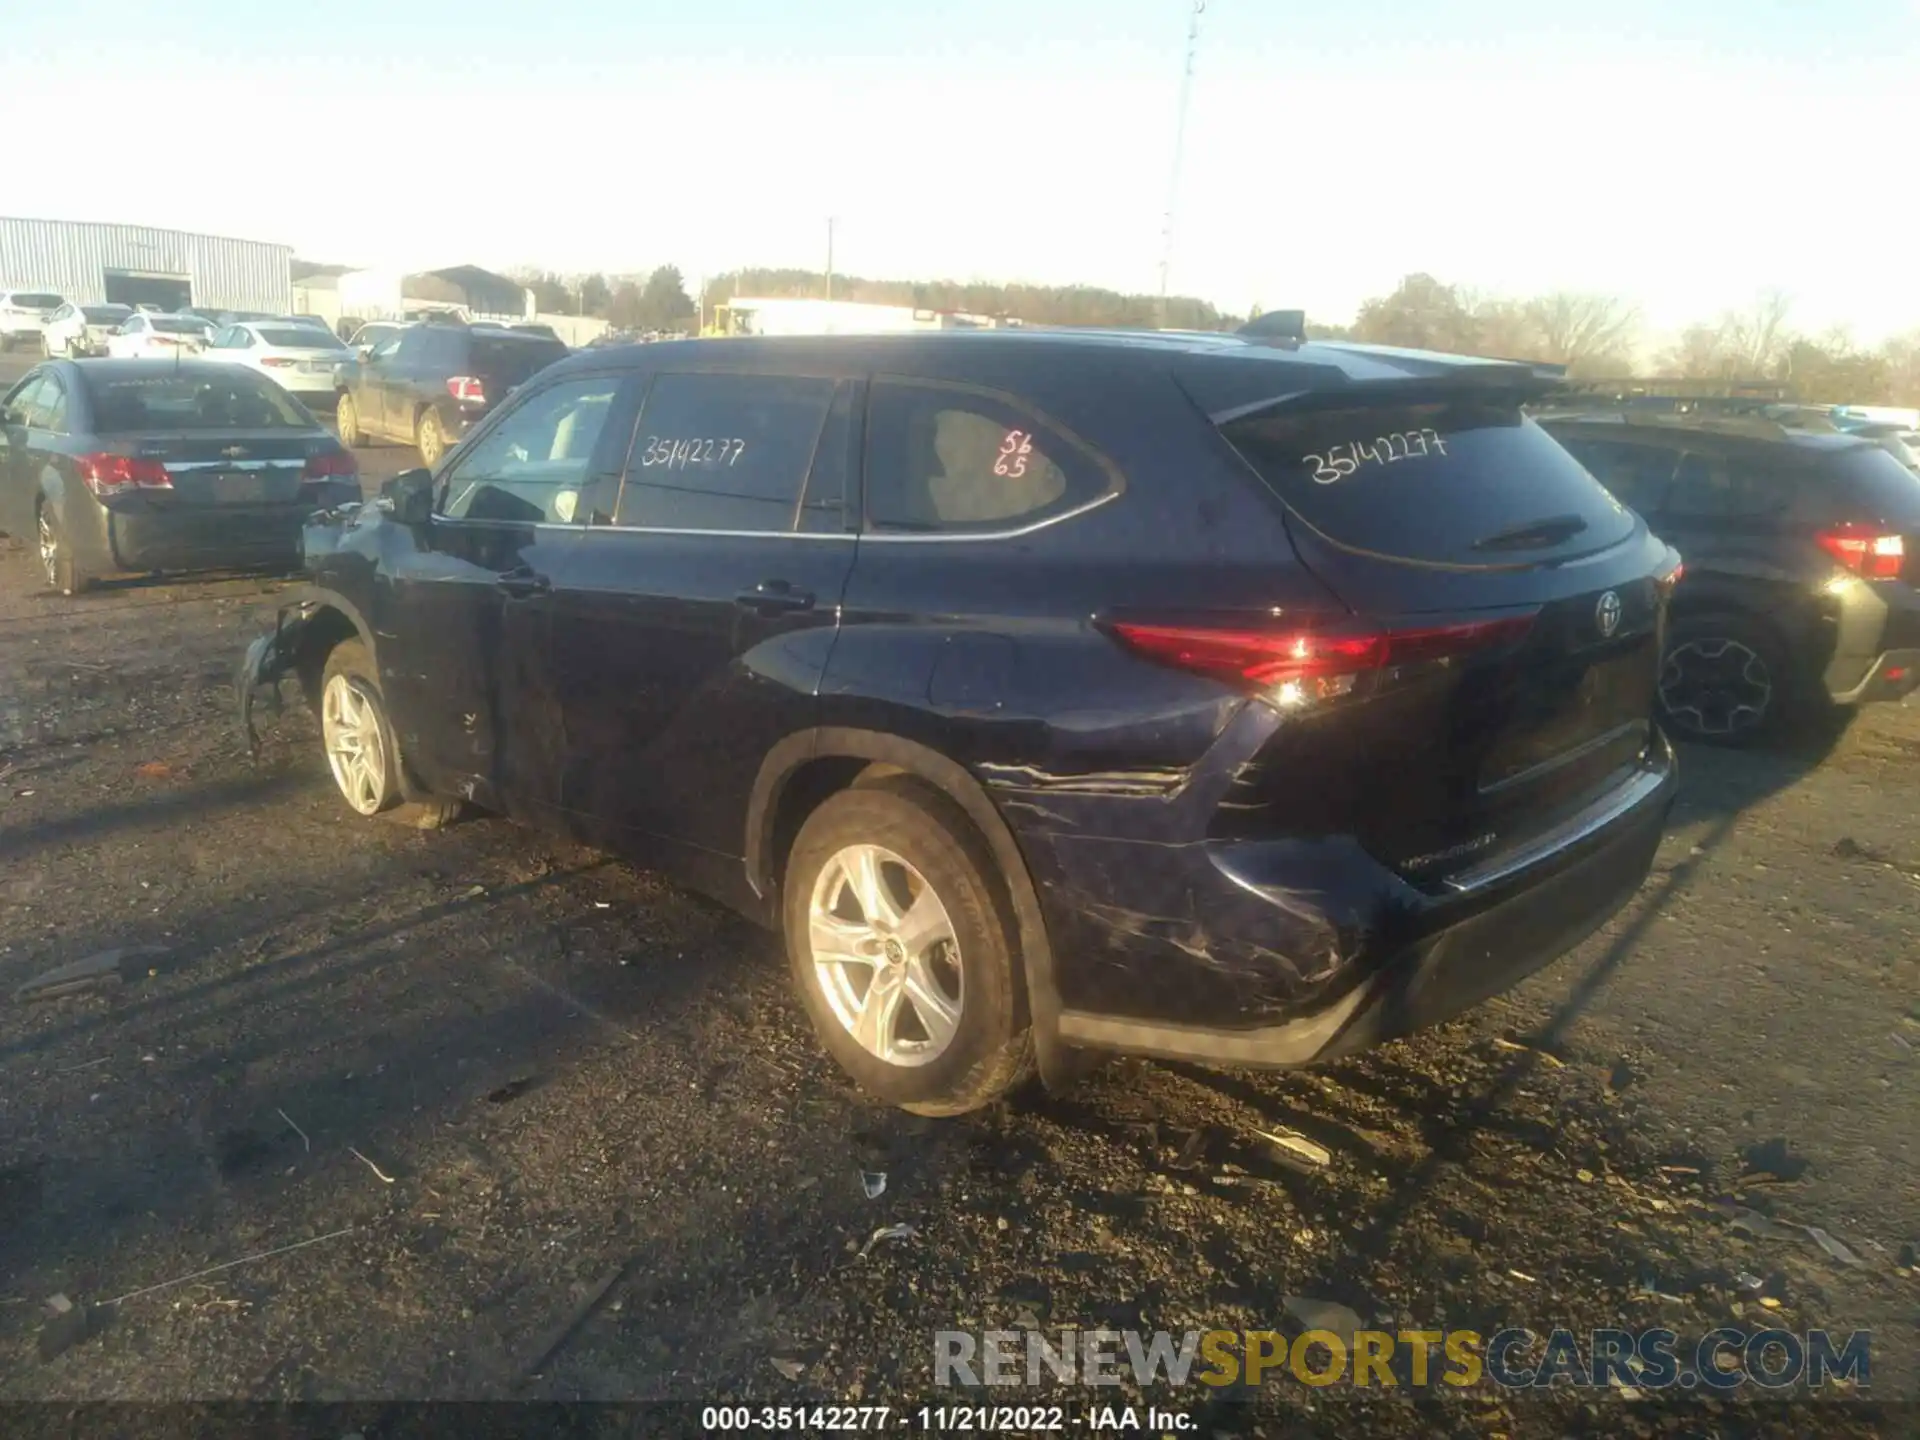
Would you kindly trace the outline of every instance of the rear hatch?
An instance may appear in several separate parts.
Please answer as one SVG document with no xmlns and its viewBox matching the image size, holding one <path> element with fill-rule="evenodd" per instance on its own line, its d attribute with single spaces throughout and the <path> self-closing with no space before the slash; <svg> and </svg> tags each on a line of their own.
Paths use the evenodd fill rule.
<svg viewBox="0 0 1920 1440">
<path fill-rule="evenodd" d="M 261 357 L 262 365 L 284 377 L 296 375 L 331 377 L 340 363 L 352 357 L 352 352 L 328 333 L 315 327 L 299 325 L 262 325 L 255 326 L 258 337 L 275 352 Z"/>
<path fill-rule="evenodd" d="M 1464 364 L 1423 356 L 1334 351 L 1341 378 L 1280 399 L 1207 406 L 1218 431 L 1283 509 L 1299 558 L 1354 614 L 1339 623 L 1357 634 L 1385 637 L 1385 662 L 1340 704 L 1304 708 L 1245 773 L 1222 823 L 1244 834 L 1275 825 L 1356 834 L 1377 857 L 1417 880 L 1434 882 L 1536 835 L 1624 779 L 1648 746 L 1669 575 L 1677 559 L 1520 408 L 1544 386 L 1526 367 Z"/>
<path fill-rule="evenodd" d="M 508 394 L 547 366 L 567 356 L 567 348 L 561 343 L 541 337 L 505 334 L 489 335 L 476 333 L 469 338 L 468 362 L 471 374 L 482 382 L 485 408 L 490 408 L 499 404 Z"/>
<path fill-rule="evenodd" d="M 156 368 L 156 375 L 89 376 L 96 431 L 108 452 L 164 465 L 170 483 L 164 488 L 142 487 L 138 492 L 156 506 L 250 506 L 306 504 L 302 491 L 309 459 L 333 446 L 311 416 L 269 381 L 239 367 L 198 367 L 188 371 Z"/>
<path fill-rule="evenodd" d="M 1822 547 L 1842 565 L 1867 579 L 1920 583 L 1920 502 L 1920 478 L 1879 441 L 1844 448 L 1830 456 L 1826 466 L 1834 481 L 1832 498 L 1824 504 L 1829 521 L 1819 536 Z"/>
</svg>

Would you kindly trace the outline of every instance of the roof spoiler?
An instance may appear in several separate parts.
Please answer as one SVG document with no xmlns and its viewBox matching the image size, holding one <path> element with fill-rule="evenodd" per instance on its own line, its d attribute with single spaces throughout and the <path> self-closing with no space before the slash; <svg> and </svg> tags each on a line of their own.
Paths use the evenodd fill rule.
<svg viewBox="0 0 1920 1440">
<path fill-rule="evenodd" d="M 1263 313 L 1241 327 L 1236 333 L 1251 340 L 1273 343 L 1302 343 L 1307 339 L 1305 310 L 1286 310 Z"/>
</svg>

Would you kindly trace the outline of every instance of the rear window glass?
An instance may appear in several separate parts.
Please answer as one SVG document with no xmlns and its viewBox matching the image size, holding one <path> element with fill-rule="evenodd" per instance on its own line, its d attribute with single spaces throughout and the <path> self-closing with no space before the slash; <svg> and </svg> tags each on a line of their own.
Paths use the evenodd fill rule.
<svg viewBox="0 0 1920 1440">
<path fill-rule="evenodd" d="M 283 347 L 334 349 L 345 349 L 344 345 L 327 332 L 318 327 L 301 325 L 292 325 L 279 327 L 258 326 L 255 331 L 266 344 Z"/>
<path fill-rule="evenodd" d="M 159 317 L 149 317 L 149 324 L 154 331 L 165 334 L 190 335 L 204 335 L 212 333 L 212 327 L 208 322 L 177 318 Z"/>
<path fill-rule="evenodd" d="M 1222 433 L 1274 492 L 1303 520 L 1337 543 L 1401 559 L 1425 562 L 1511 564 L 1517 559 L 1577 554 L 1617 542 L 1631 533 L 1633 518 L 1573 457 L 1511 402 L 1457 398 L 1421 402 L 1284 411 L 1228 423 Z M 1577 516 L 1585 527 L 1556 543 L 1521 547 L 1487 543 L 1531 523 Z"/>
<path fill-rule="evenodd" d="M 15 294 L 12 298 L 12 303 L 17 307 L 27 309 L 54 309 L 64 303 L 62 297 L 56 294 L 36 292 L 24 292 Z"/>
<path fill-rule="evenodd" d="M 518 384 L 568 353 L 563 345 L 533 337 L 522 339 L 492 339 L 473 337 L 471 344 L 470 361 L 476 373 L 509 384 Z"/>
<path fill-rule="evenodd" d="M 116 306 L 83 307 L 82 313 L 87 323 L 99 325 L 121 323 L 132 313 L 128 308 Z"/>
<path fill-rule="evenodd" d="M 313 428 L 313 418 L 273 383 L 234 366 L 232 375 L 206 376 L 175 373 L 105 378 L 94 374 L 87 379 L 93 402 L 94 430 L 105 435 L 143 431 L 200 431 L 230 429 Z"/>
<path fill-rule="evenodd" d="M 1849 519 L 1893 522 L 1903 527 L 1920 526 L 1920 476 L 1883 449 L 1863 447 L 1834 457 L 1841 476 L 1845 503 L 1859 513 L 1850 515 Z"/>
</svg>

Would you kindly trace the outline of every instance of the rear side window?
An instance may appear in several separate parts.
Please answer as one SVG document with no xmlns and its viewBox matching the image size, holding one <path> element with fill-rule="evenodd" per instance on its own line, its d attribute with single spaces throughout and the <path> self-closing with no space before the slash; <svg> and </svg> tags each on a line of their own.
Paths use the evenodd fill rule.
<svg viewBox="0 0 1920 1440">
<path fill-rule="evenodd" d="M 1788 456 L 1712 455 L 1692 452 L 1681 457 L 1666 510 L 1669 517 L 1761 521 L 1786 517 L 1807 508 L 1809 489 L 1820 484 L 1805 463 L 1797 464 Z"/>
<path fill-rule="evenodd" d="M 34 427 L 58 433 L 65 433 L 68 404 L 65 388 L 57 376 L 49 374 L 36 392 L 29 422 Z"/>
<path fill-rule="evenodd" d="M 1910 532 L 1920 526 L 1920 477 L 1883 449 L 1862 447 L 1835 457 L 1834 468 L 1839 471 L 1843 520 L 1887 522 Z"/>
<path fill-rule="evenodd" d="M 1672 448 L 1574 436 L 1561 436 L 1561 443 L 1617 500 L 1645 515 L 1660 512 L 1678 462 L 1678 452 Z"/>
<path fill-rule="evenodd" d="M 1461 564 L 1511 564 L 1518 555 L 1545 560 L 1601 548 L 1625 538 L 1633 530 L 1632 516 L 1567 451 L 1509 400 L 1452 397 L 1424 402 L 1293 410 L 1257 415 L 1225 425 L 1221 433 L 1293 512 L 1336 543 L 1404 560 Z M 1490 543 L 1532 523 L 1576 516 L 1585 526 L 1558 543 L 1518 550 Z"/>
<path fill-rule="evenodd" d="M 31 310 L 52 310 L 64 303 L 61 296 L 55 294 L 40 292 L 18 292 L 12 298 L 12 303 L 19 308 Z"/>
<path fill-rule="evenodd" d="M 656 529 L 788 532 L 795 528 L 803 490 L 835 396 L 836 382 L 827 378 L 771 375 L 667 373 L 655 377 L 635 430 L 614 523 Z"/>
<path fill-rule="evenodd" d="M 296 325 L 279 327 L 258 326 L 258 334 L 265 343 L 273 346 L 299 348 L 340 349 L 345 348 L 332 335 L 316 326 Z"/>
<path fill-rule="evenodd" d="M 867 523 L 873 530 L 912 533 L 989 533 L 1028 526 L 1091 503 L 1114 488 L 1115 479 L 1091 453 L 1059 430 L 1004 397 L 958 386 L 903 380 L 876 380 L 870 390 L 865 473 Z"/>
</svg>

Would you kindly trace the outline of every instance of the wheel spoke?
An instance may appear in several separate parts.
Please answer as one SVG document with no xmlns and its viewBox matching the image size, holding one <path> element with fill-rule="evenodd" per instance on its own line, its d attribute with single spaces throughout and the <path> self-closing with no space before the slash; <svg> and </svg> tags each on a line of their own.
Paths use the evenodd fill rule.
<svg viewBox="0 0 1920 1440">
<path fill-rule="evenodd" d="M 836 915 L 816 911 L 809 919 L 809 938 L 813 957 L 817 963 L 842 965 L 855 964 L 870 967 L 878 962 L 874 943 L 876 938 L 871 928 L 863 923 L 845 920 Z"/>
<path fill-rule="evenodd" d="M 899 921 L 894 933 L 909 959 L 922 958 L 933 946 L 952 937 L 951 925 L 944 908 L 932 887 L 923 883 L 913 903 Z"/>
<path fill-rule="evenodd" d="M 947 997 L 923 954 L 911 958 L 906 962 L 904 985 L 905 991 L 927 1035 L 930 1048 L 941 1051 L 948 1044 L 957 1028 L 960 1014 L 959 1006 Z"/>
<path fill-rule="evenodd" d="M 882 853 L 876 846 L 866 845 L 853 849 L 847 868 L 848 878 L 867 923 L 876 929 L 896 930 L 901 918 L 900 912 L 887 888 L 882 868 Z"/>
<path fill-rule="evenodd" d="M 904 992 L 896 972 L 886 968 L 877 968 L 861 1002 L 852 1030 L 855 1039 L 871 1053 L 884 1059 L 891 1056 L 897 1014 Z"/>
</svg>

